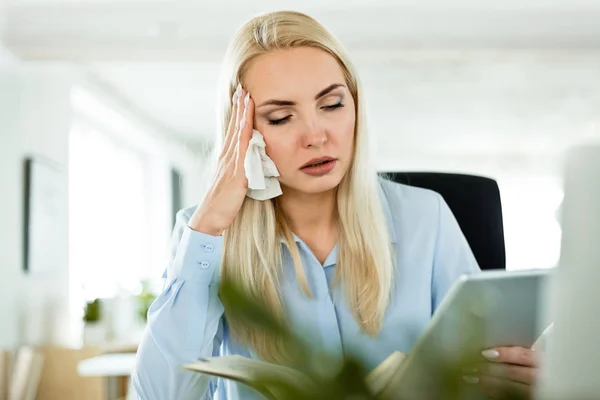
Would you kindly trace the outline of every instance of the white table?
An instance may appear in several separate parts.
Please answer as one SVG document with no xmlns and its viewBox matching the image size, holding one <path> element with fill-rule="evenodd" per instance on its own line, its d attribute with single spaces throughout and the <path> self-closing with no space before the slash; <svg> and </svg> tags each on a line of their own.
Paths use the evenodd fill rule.
<svg viewBox="0 0 600 400">
<path fill-rule="evenodd" d="M 78 363 L 77 370 L 80 376 L 95 377 L 103 377 L 107 379 L 107 400 L 116 400 L 118 389 L 118 379 L 124 377 L 129 377 L 134 367 L 136 355 L 135 353 L 110 353 L 84 360 Z"/>
</svg>

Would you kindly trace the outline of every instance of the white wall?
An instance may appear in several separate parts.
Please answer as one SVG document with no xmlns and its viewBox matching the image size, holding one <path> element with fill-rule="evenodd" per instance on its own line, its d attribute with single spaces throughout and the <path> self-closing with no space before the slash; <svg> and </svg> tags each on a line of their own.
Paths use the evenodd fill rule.
<svg viewBox="0 0 600 400">
<path fill-rule="evenodd" d="M 560 172 L 561 152 L 571 143 L 585 136 L 593 135 L 600 136 L 600 116 L 597 111 L 600 104 L 600 52 L 596 50 L 511 50 L 433 51 L 406 50 L 388 54 L 385 62 L 378 62 L 375 53 L 370 61 L 365 55 L 358 62 L 367 93 L 367 104 L 369 108 L 369 124 L 379 143 L 378 163 L 381 168 L 421 168 L 430 169 L 445 168 L 493 173 L 513 171 L 518 174 L 555 174 Z"/>
<path fill-rule="evenodd" d="M 2 40 L 4 33 L 4 29 L 6 18 L 6 13 L 5 9 L 6 5 L 2 2 L 0 2 L 0 66 L 2 66 L 10 64 L 14 64 L 17 60 L 15 56 L 3 45 Z"/>
<path fill-rule="evenodd" d="M 0 70 L 0 163 L 0 186 L 2 190 L 0 201 L 0 258 L 2 267 L 0 314 L 2 325 L 0 332 L 0 346 L 13 346 L 19 343 L 59 342 L 68 336 L 68 307 L 67 220 L 59 220 L 52 233 L 59 245 L 56 250 L 59 267 L 50 275 L 27 274 L 23 272 L 23 158 L 30 155 L 44 157 L 66 168 L 67 160 L 67 140 L 71 118 L 71 111 L 69 103 L 69 91 L 73 76 L 71 71 L 60 68 L 32 68 L 20 66 Z M 67 177 L 65 173 L 59 183 L 59 213 L 67 215 Z"/>
<path fill-rule="evenodd" d="M 0 66 L 9 65 L 16 63 L 17 61 L 16 57 L 7 49 L 0 44 Z"/>
</svg>

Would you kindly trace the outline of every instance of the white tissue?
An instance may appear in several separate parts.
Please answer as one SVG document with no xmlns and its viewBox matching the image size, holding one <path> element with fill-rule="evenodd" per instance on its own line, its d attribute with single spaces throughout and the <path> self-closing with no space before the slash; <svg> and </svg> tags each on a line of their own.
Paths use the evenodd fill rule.
<svg viewBox="0 0 600 400">
<path fill-rule="evenodd" d="M 267 200 L 281 195 L 282 191 L 278 179 L 279 173 L 273 161 L 267 155 L 265 150 L 266 146 L 262 134 L 254 129 L 250 140 L 248 149 L 244 161 L 245 174 L 248 180 L 248 187 L 247 196 L 257 200 Z"/>
</svg>

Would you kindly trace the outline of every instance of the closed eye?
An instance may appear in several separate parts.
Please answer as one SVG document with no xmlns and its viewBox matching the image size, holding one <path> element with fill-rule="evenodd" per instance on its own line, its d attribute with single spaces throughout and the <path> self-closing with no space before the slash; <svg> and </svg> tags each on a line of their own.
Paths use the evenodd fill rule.
<svg viewBox="0 0 600 400">
<path fill-rule="evenodd" d="M 269 125 L 282 125 L 289 121 L 291 117 L 291 115 L 289 115 L 285 117 L 280 119 L 269 119 L 268 121 Z M 340 108 L 344 107 L 344 104 L 340 103 L 335 104 L 321 107 L 323 110 L 328 111 L 333 111 Z"/>
<path fill-rule="evenodd" d="M 291 116 L 287 115 L 289 116 L 287 116 L 283 118 L 274 120 L 270 119 L 267 121 L 269 121 L 269 125 L 281 125 L 285 123 L 289 120 Z"/>
<path fill-rule="evenodd" d="M 341 102 L 336 104 L 322 107 L 322 109 L 325 109 L 327 111 L 332 111 L 339 108 L 344 107 L 344 103 L 343 105 Z"/>
</svg>

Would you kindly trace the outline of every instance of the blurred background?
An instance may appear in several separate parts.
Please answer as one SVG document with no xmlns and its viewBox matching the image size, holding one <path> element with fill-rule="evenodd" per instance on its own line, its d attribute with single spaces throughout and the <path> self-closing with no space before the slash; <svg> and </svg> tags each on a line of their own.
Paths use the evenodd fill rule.
<svg viewBox="0 0 600 400">
<path fill-rule="evenodd" d="M 81 343 L 135 344 L 144 325 L 144 312 L 157 290 L 170 253 L 169 240 L 176 210 L 197 203 L 205 158 L 214 138 L 215 84 L 224 50 L 235 29 L 256 13 L 280 9 L 304 10 L 331 29 L 345 44 L 357 66 L 366 92 L 369 126 L 377 144 L 377 161 L 380 171 L 430 171 L 472 173 L 497 179 L 502 198 L 508 269 L 549 268 L 557 263 L 560 250 L 560 206 L 563 198 L 561 175 L 564 149 L 582 139 L 600 136 L 600 7 L 598 0 L 485 1 L 481 0 L 304 0 L 301 5 L 287 1 L 83 0 L 5 0 L 0 6 L 0 260 L 2 275 L 0 281 L 0 347 L 10 348 L 24 344 L 53 344 L 78 347 Z M 98 319 L 111 322 L 97 332 L 89 328 Z"/>
</svg>

